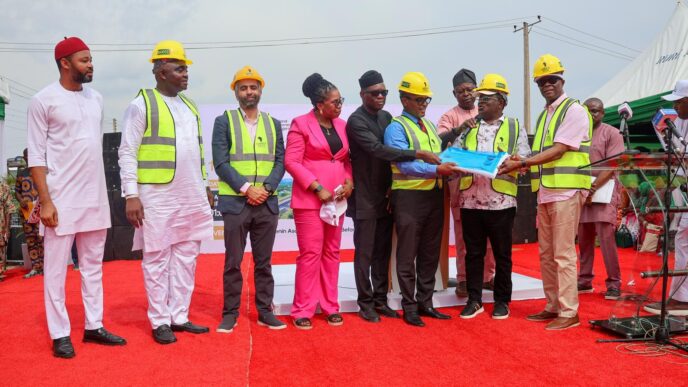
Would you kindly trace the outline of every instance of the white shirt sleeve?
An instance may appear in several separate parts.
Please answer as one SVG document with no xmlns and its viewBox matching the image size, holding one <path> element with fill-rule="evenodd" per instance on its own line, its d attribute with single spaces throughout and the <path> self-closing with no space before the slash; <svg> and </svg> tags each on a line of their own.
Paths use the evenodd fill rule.
<svg viewBox="0 0 688 387">
<path fill-rule="evenodd" d="M 29 101 L 27 116 L 28 138 L 27 137 L 29 167 L 47 167 L 47 162 L 46 152 L 47 148 L 48 127 L 47 116 L 44 105 L 38 98 L 34 97 Z"/>
<path fill-rule="evenodd" d="M 122 140 L 118 151 L 122 192 L 122 196 L 134 195 L 138 195 L 138 177 L 137 173 L 138 163 L 137 159 L 138 153 L 146 127 L 146 116 L 143 98 L 139 96 L 130 104 L 125 112 L 122 128 Z"/>
</svg>

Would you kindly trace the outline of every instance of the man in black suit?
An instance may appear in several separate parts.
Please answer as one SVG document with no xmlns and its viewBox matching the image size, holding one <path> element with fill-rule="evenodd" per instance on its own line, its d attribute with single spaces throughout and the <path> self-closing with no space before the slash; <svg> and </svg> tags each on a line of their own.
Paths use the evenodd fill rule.
<svg viewBox="0 0 688 387">
<path fill-rule="evenodd" d="M 224 290 L 223 320 L 216 331 L 223 333 L 231 333 L 238 319 L 242 285 L 241 264 L 248 234 L 250 234 L 254 264 L 255 300 L 258 313 L 258 324 L 273 329 L 283 329 L 287 326 L 273 315 L 272 308 L 274 281 L 271 270 L 271 258 L 279 212 L 276 190 L 284 174 L 284 144 L 280 122 L 264 112 L 259 111 L 258 105 L 265 83 L 259 72 L 247 65 L 236 73 L 231 84 L 240 107 L 236 110 L 229 110 L 215 119 L 212 142 L 214 164 L 219 180 L 219 198 L 218 209 L 224 218 L 225 264 L 223 280 Z"/>
<path fill-rule="evenodd" d="M 369 70 L 359 78 L 360 94 L 363 103 L 348 119 L 346 128 L 350 146 L 355 190 L 348 201 L 347 215 L 354 220 L 354 243 L 355 247 L 354 266 L 360 317 L 369 322 L 380 322 L 380 314 L 388 317 L 399 318 L 398 314 L 387 305 L 388 276 L 391 245 L 393 220 L 389 210 L 389 193 L 391 185 L 391 173 L 390 162 L 419 160 L 439 164 L 439 158 L 433 153 L 421 150 L 405 150 L 389 147 L 383 144 L 385 128 L 391 123 L 392 115 L 383 109 L 388 93 L 381 74 L 374 70 Z"/>
</svg>

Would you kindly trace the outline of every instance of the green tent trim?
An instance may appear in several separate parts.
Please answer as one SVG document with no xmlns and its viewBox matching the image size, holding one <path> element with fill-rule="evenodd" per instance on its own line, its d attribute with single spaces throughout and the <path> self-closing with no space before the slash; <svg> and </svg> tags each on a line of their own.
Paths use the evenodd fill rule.
<svg viewBox="0 0 688 387">
<path fill-rule="evenodd" d="M 670 108 L 673 106 L 673 102 L 663 100 L 661 97 L 670 93 L 670 90 L 659 94 L 639 99 L 634 101 L 628 102 L 633 112 L 633 117 L 628 121 L 628 125 L 641 124 L 650 122 L 657 109 L 662 108 Z M 618 127 L 620 124 L 621 119 L 617 111 L 619 104 L 605 108 L 605 116 L 603 122 L 613 126 Z"/>
<path fill-rule="evenodd" d="M 5 104 L 0 98 L 0 119 L 3 120 L 5 119 Z"/>
</svg>

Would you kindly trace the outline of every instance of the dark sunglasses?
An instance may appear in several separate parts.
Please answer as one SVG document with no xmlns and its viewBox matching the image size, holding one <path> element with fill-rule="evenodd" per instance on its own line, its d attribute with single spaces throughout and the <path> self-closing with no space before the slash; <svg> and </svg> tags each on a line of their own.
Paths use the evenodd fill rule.
<svg viewBox="0 0 688 387">
<path fill-rule="evenodd" d="M 406 96 L 404 96 L 404 98 L 415 101 L 417 104 L 421 105 L 428 104 L 431 102 L 432 98 L 430 97 L 419 97 L 413 98 Z"/>
<path fill-rule="evenodd" d="M 546 77 L 538 80 L 536 82 L 539 87 L 542 87 L 546 85 L 547 84 L 555 85 L 561 78 L 555 77 Z"/>
<path fill-rule="evenodd" d="M 380 90 L 366 91 L 365 93 L 369 94 L 374 97 L 378 97 L 381 95 L 386 97 L 388 94 L 389 90 L 385 89 L 384 90 Z"/>
<path fill-rule="evenodd" d="M 493 99 L 497 100 L 495 99 L 499 98 L 495 95 L 481 95 L 478 100 L 479 103 L 484 103 L 488 102 Z"/>
</svg>

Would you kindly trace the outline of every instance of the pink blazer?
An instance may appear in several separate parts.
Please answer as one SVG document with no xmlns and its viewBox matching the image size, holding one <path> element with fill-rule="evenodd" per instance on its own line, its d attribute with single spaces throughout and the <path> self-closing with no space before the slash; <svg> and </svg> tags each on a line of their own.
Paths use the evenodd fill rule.
<svg viewBox="0 0 688 387">
<path fill-rule="evenodd" d="M 307 114 L 294 118 L 289 129 L 285 154 L 285 169 L 293 178 L 291 208 L 298 209 L 320 209 L 321 203 L 316 194 L 307 189 L 316 179 L 326 189 L 333 193 L 336 186 L 343 185 L 346 178 L 352 179 L 352 175 L 348 141 L 345 128 L 347 122 L 338 118 L 333 120 L 334 127 L 342 141 L 343 147 L 336 154 L 332 155 L 329 145 L 321 129 L 313 111 L 312 110 Z"/>
</svg>

